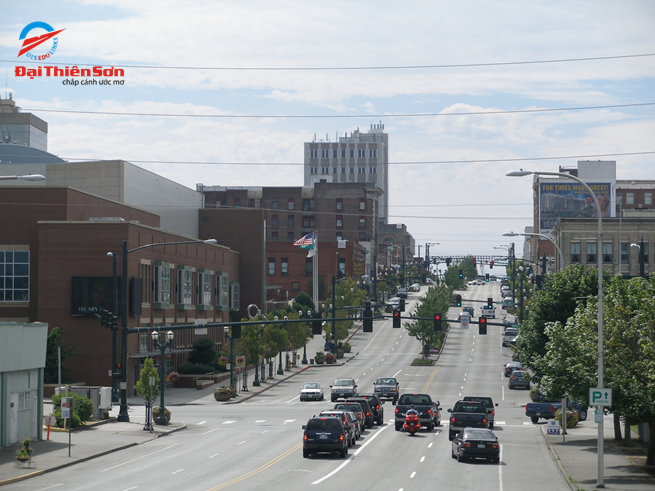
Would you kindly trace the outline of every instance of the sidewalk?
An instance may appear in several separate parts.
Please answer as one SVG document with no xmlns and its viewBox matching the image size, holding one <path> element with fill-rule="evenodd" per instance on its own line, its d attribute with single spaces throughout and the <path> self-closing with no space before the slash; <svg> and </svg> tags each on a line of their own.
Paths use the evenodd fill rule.
<svg viewBox="0 0 655 491">
<path fill-rule="evenodd" d="M 34 450 L 31 466 L 18 467 L 15 455 L 21 444 L 0 448 L 0 486 L 37 476 L 153 440 L 187 428 L 185 424 L 172 420 L 168 426 L 155 426 L 152 432 L 144 430 L 145 413 L 144 400 L 140 397 L 128 397 L 128 403 L 130 422 L 117 422 L 116 417 L 121 409 L 115 404 L 110 413 L 110 419 L 93 423 L 70 433 L 71 446 L 69 455 L 69 432 L 51 431 L 49 441 L 45 428 L 43 434 L 44 441 L 32 441 L 31 446 Z M 247 400 L 296 375 L 311 367 L 326 369 L 333 366 L 340 366 L 357 354 L 353 352 L 333 365 L 299 365 L 281 375 L 274 373 L 274 379 L 268 379 L 259 386 L 252 386 L 254 370 L 250 370 L 248 375 L 248 391 L 240 391 L 237 398 L 223 404 L 237 404 Z M 229 385 L 229 379 L 202 390 L 186 388 L 174 388 L 165 390 L 165 406 L 217 404 L 213 395 L 214 389 L 220 385 Z M 307 360 L 312 359 L 316 351 L 323 351 L 324 339 L 318 335 L 307 342 Z M 238 389 L 242 389 L 242 378 L 238 378 Z M 44 413 L 49 414 L 50 410 L 44 402 Z M 356 326 L 350 337 L 360 329 Z M 302 349 L 300 355 L 302 361 Z"/>
<path fill-rule="evenodd" d="M 572 490 L 595 490 L 598 481 L 597 426 L 593 421 L 593 412 L 590 411 L 590 419 L 579 423 L 574 429 L 569 429 L 566 438 L 566 443 L 562 443 L 563 435 L 547 435 L 545 424 L 541 425 L 541 429 L 546 440 L 548 447 L 564 478 L 569 484 Z M 614 445 L 614 434 L 613 419 L 611 415 L 604 418 L 604 465 L 603 476 L 605 489 L 610 490 L 643 491 L 655 489 L 655 479 L 643 472 L 618 451 Z"/>
</svg>

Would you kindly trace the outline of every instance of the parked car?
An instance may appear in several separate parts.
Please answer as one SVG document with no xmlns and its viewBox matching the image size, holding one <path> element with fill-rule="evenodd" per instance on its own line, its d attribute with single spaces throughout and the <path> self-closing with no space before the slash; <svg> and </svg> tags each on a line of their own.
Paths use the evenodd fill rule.
<svg viewBox="0 0 655 491">
<path fill-rule="evenodd" d="M 522 370 L 514 370 L 511 374 L 508 381 L 508 389 L 530 389 L 530 383 L 526 372 Z"/>
<path fill-rule="evenodd" d="M 499 463 L 500 447 L 496 436 L 490 429 L 478 428 L 467 428 L 463 429 L 457 437 L 452 440 L 451 451 L 451 456 L 460 462 L 466 459 L 484 458 L 490 460 L 495 463 Z"/>
<path fill-rule="evenodd" d="M 518 370 L 522 369 L 522 366 L 520 362 L 516 361 L 510 361 L 512 362 L 508 362 L 505 366 L 505 377 L 509 377 L 514 370 Z"/>
<path fill-rule="evenodd" d="M 517 328 L 507 328 L 504 333 L 503 335 L 502 346 L 509 346 L 510 342 L 513 338 L 517 337 L 519 333 Z"/>
<path fill-rule="evenodd" d="M 510 290 L 509 289 L 502 291 L 501 294 L 504 299 L 506 299 L 514 296 L 513 292 Z"/>
<path fill-rule="evenodd" d="M 400 299 L 405 298 L 403 299 L 407 299 L 407 289 L 405 288 L 399 288 L 397 291 L 397 295 L 399 298 Z"/>
<path fill-rule="evenodd" d="M 341 398 L 346 399 L 353 396 L 357 395 L 357 386 L 353 378 L 341 378 L 336 380 L 335 380 L 334 384 L 330 386 L 331 388 L 331 402 L 335 402 L 337 399 Z"/>
<path fill-rule="evenodd" d="M 302 426 L 304 430 L 303 439 L 303 457 L 308 458 L 313 454 L 320 452 L 339 453 L 342 458 L 346 457 L 348 453 L 348 443 L 346 440 L 346 430 L 340 418 L 330 417 L 313 417 L 308 420 L 307 424 Z"/>
<path fill-rule="evenodd" d="M 420 292 L 420 285 L 419 283 L 415 283 L 410 286 L 410 290 L 414 292 Z"/>
<path fill-rule="evenodd" d="M 304 384 L 301 388 L 300 397 L 300 401 L 319 400 L 324 400 L 324 392 L 322 387 L 319 383 L 313 382 L 309 382 Z"/>
<path fill-rule="evenodd" d="M 399 384 L 396 378 L 390 377 L 382 377 L 378 378 L 374 384 L 374 393 L 378 395 L 382 399 L 391 399 L 393 404 L 397 402 L 399 395 Z"/>
</svg>

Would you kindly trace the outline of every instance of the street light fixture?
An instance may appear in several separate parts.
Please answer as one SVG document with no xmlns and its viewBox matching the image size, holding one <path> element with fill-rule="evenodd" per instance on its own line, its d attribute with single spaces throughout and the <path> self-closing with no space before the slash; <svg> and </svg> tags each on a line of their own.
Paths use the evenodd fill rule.
<svg viewBox="0 0 655 491">
<path fill-rule="evenodd" d="M 160 380 L 160 403 L 159 414 L 155 422 L 158 425 L 167 425 L 167 419 L 165 413 L 164 397 L 165 383 L 165 352 L 168 347 L 172 351 L 172 342 L 175 334 L 171 331 L 166 332 L 166 340 L 164 341 L 163 336 L 157 331 L 153 331 L 151 336 L 152 336 L 153 345 L 154 349 L 160 351 L 160 372 L 159 376 Z"/>
<path fill-rule="evenodd" d="M 602 210 L 597 199 L 595 194 L 587 184 L 587 183 L 578 177 L 571 174 L 558 172 L 526 171 L 521 170 L 510 172 L 506 175 L 510 177 L 521 177 L 529 175 L 541 175 L 559 177 L 574 180 L 583 186 L 590 195 L 596 208 L 598 224 L 597 245 L 598 292 L 598 387 L 603 389 L 603 280 L 602 257 Z M 597 447 L 598 461 L 597 487 L 601 488 L 604 487 L 604 477 L 603 473 L 604 465 L 604 423 L 602 417 L 598 425 Z"/>
<path fill-rule="evenodd" d="M 517 233 L 512 232 L 508 233 L 504 233 L 503 236 L 507 237 L 526 236 L 530 237 L 533 236 L 539 237 L 548 240 L 553 243 L 559 255 L 560 263 L 560 269 L 562 268 L 564 263 L 563 256 L 561 249 L 558 245 L 555 240 L 544 234 L 534 233 Z"/>
<path fill-rule="evenodd" d="M 218 240 L 214 239 L 170 242 L 148 244 L 129 250 L 128 247 L 127 236 L 124 236 L 122 248 L 122 270 L 121 313 L 121 378 L 120 387 L 121 393 L 120 410 L 117 419 L 118 422 L 130 422 L 127 406 L 127 345 L 128 323 L 128 315 L 127 311 L 128 299 L 127 295 L 128 289 L 128 255 L 138 250 L 159 246 L 164 246 L 190 244 L 216 244 Z M 112 295 L 116 296 L 115 290 Z"/>
<path fill-rule="evenodd" d="M 31 174 L 27 175 L 14 175 L 0 176 L 0 180 L 16 180 L 37 181 L 41 181 L 46 179 L 44 175 L 38 174 Z"/>
</svg>

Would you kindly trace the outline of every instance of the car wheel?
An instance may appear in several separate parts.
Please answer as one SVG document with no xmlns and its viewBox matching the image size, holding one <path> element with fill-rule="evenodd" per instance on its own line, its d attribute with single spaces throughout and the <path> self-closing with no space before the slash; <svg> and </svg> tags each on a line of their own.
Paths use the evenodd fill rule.
<svg viewBox="0 0 655 491">
<path fill-rule="evenodd" d="M 433 423 L 431 422 L 429 423 L 428 423 L 426 427 L 427 431 L 428 432 L 432 432 L 433 428 Z"/>
<path fill-rule="evenodd" d="M 531 420 L 533 424 L 537 424 L 539 420 L 539 417 L 535 416 L 533 416 L 532 415 Z"/>
<path fill-rule="evenodd" d="M 309 450 L 305 449 L 303 449 L 303 458 L 310 458 L 310 454 Z"/>
<path fill-rule="evenodd" d="M 337 400 L 338 399 L 332 398 L 331 397 L 331 402 L 336 402 Z"/>
<path fill-rule="evenodd" d="M 344 458 L 348 455 L 348 448 L 346 447 L 340 451 L 340 455 L 343 459 Z"/>
<path fill-rule="evenodd" d="M 452 445 L 451 447 L 451 458 L 455 459 L 456 457 L 456 456 L 453 449 L 452 450 Z"/>
<path fill-rule="evenodd" d="M 494 422 L 490 422 L 489 427 L 489 429 L 493 429 L 494 427 Z"/>
<path fill-rule="evenodd" d="M 452 441 L 454 438 L 456 433 L 452 432 L 449 431 L 449 441 Z"/>
<path fill-rule="evenodd" d="M 585 410 L 581 410 L 579 413 L 579 420 L 581 421 L 585 421 L 587 418 L 587 411 Z"/>
<path fill-rule="evenodd" d="M 500 461 L 499 457 L 496 457 L 492 459 L 492 462 L 496 464 L 498 464 Z"/>
<path fill-rule="evenodd" d="M 403 425 L 402 423 L 395 423 L 395 429 L 396 431 L 400 431 L 402 429 Z"/>
<path fill-rule="evenodd" d="M 458 449 L 457 456 L 457 461 L 459 462 L 463 462 L 465 458 L 462 456 L 460 451 Z"/>
</svg>

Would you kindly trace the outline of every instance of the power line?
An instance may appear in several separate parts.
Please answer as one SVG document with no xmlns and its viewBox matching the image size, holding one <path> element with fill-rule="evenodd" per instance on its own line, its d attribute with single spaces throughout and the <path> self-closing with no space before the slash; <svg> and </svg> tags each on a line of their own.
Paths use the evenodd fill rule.
<svg viewBox="0 0 655 491">
<path fill-rule="evenodd" d="M 320 119 L 399 118 L 432 117 L 457 116 L 488 115 L 511 114 L 540 113 L 624 108 L 635 107 L 654 106 L 655 102 L 641 103 L 593 106 L 585 106 L 565 108 L 553 108 L 510 110 L 434 113 L 367 114 L 359 115 L 257 115 L 235 114 L 192 114 L 170 113 L 149 113 L 106 111 L 91 111 L 33 108 L 24 108 L 24 111 L 70 114 L 106 115 L 119 116 L 168 117 L 195 118 L 226 119 Z"/>
<path fill-rule="evenodd" d="M 477 63 L 451 64 L 419 65 L 362 66 L 344 67 L 225 67 L 191 66 L 164 66 L 119 64 L 121 65 L 110 65 L 117 68 L 155 69 L 160 70 L 201 70 L 224 71 L 344 71 L 387 70 L 406 70 L 485 67 L 564 63 L 613 60 L 655 56 L 655 53 L 636 54 L 596 57 L 559 59 Z M 40 65 L 88 67 L 99 66 L 96 64 L 53 62 L 23 61 L 22 64 L 36 64 Z M 0 59 L 3 62 L 15 64 L 15 60 Z"/>
</svg>

